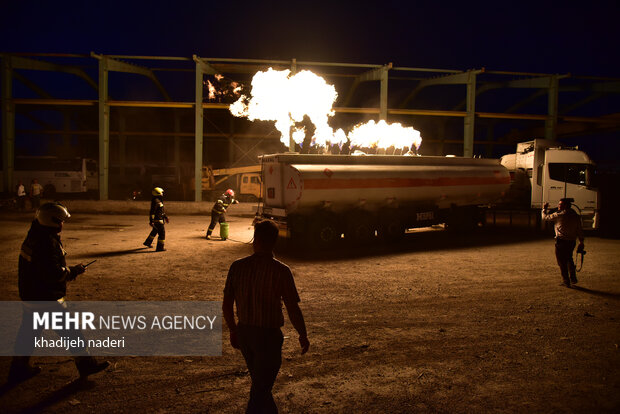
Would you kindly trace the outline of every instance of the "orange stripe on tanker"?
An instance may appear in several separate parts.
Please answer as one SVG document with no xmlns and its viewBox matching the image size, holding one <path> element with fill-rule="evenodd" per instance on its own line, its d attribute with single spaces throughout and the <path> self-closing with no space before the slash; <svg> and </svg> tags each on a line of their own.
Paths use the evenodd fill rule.
<svg viewBox="0 0 620 414">
<path fill-rule="evenodd" d="M 304 189 L 309 190 L 346 189 L 390 188 L 421 187 L 469 186 L 474 185 L 485 185 L 510 184 L 510 176 L 488 177 L 449 177 L 427 178 L 371 178 L 357 179 L 353 178 L 335 179 L 304 179 Z"/>
</svg>

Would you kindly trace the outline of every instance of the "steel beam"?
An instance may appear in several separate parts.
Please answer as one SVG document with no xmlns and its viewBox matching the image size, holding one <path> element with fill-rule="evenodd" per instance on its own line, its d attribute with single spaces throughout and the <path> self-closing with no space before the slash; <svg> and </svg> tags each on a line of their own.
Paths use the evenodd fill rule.
<svg viewBox="0 0 620 414">
<path fill-rule="evenodd" d="M 110 71 L 140 74 L 147 77 L 152 80 L 166 101 L 172 101 L 169 95 L 152 70 L 133 64 L 114 59 L 109 56 L 105 56 L 107 59 L 107 70 Z M 101 59 L 104 55 L 98 55 L 91 51 L 91 56 L 97 59 Z"/>
<path fill-rule="evenodd" d="M 343 106 L 348 106 L 357 87 L 361 82 L 373 81 L 377 80 L 380 81 L 380 118 L 386 120 L 387 118 L 387 109 L 388 87 L 389 70 L 392 68 L 392 63 L 379 67 L 373 69 L 356 76 L 343 102 Z"/>
<path fill-rule="evenodd" d="M 95 90 L 97 90 L 97 84 L 82 69 L 74 67 L 61 65 L 43 61 L 21 57 L 11 56 L 11 60 L 13 69 L 24 69 L 33 70 L 52 71 L 69 73 L 77 76 L 83 79 Z"/>
<path fill-rule="evenodd" d="M 464 131 L 463 154 L 464 157 L 473 157 L 474 134 L 475 126 L 475 109 L 476 87 L 476 71 L 468 71 L 467 88 L 467 95 L 466 110 L 467 114 L 464 120 Z"/>
<path fill-rule="evenodd" d="M 392 66 L 392 62 L 390 64 L 382 67 L 380 74 L 380 119 L 387 121 L 388 111 L 388 78 L 389 76 L 388 71 Z"/>
<path fill-rule="evenodd" d="M 110 120 L 110 108 L 108 104 L 108 57 L 102 56 L 99 60 L 99 80 L 98 84 L 99 88 L 98 110 L 99 118 L 99 190 L 100 200 L 108 200 L 109 195 L 108 191 L 109 175 L 109 136 L 110 128 L 109 124 Z"/>
<path fill-rule="evenodd" d="M 195 182 L 194 188 L 195 194 L 195 202 L 199 202 L 202 201 L 202 176 L 203 154 L 203 136 L 204 122 L 203 99 L 203 77 L 205 66 L 204 62 L 194 55 L 194 59 L 196 67 L 195 72 L 195 178 L 194 176 Z"/>
<path fill-rule="evenodd" d="M 13 72 L 13 77 L 20 82 L 33 91 L 38 95 L 43 98 L 52 99 L 52 95 L 37 85 L 29 79 L 18 72 Z"/>
<path fill-rule="evenodd" d="M 2 94 L 1 104 L 2 103 L 1 115 L 2 123 L 2 137 L 3 175 L 3 188 L 0 189 L 9 192 L 13 191 L 14 160 L 15 142 L 15 107 L 12 98 L 12 83 L 13 79 L 12 58 L 4 54 L 2 58 L 1 82 Z"/>
</svg>

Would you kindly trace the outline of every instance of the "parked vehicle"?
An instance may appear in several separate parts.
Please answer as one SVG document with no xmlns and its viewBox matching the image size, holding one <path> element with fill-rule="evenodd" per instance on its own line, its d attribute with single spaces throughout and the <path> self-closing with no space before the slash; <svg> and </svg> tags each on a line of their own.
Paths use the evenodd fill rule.
<svg viewBox="0 0 620 414">
<path fill-rule="evenodd" d="M 463 229 L 483 224 L 485 215 L 482 207 L 502 197 L 510 186 L 509 171 L 496 160 L 455 157 L 432 157 L 375 155 L 369 156 L 273 154 L 261 156 L 265 194 L 264 203 L 257 213 L 259 217 L 271 218 L 277 222 L 283 235 L 294 240 L 306 241 L 315 246 L 327 247 L 343 236 L 353 244 L 369 243 L 376 235 L 385 240 L 395 240 L 404 235 L 406 229 L 444 223 L 453 228 Z"/>
<path fill-rule="evenodd" d="M 556 206 L 561 198 L 572 198 L 574 207 L 581 216 L 584 229 L 598 229 L 599 194 L 596 182 L 596 168 L 594 163 L 585 152 L 579 150 L 575 147 L 560 147 L 557 142 L 541 139 L 537 139 L 517 144 L 517 152 L 503 156 L 499 162 L 509 170 L 511 177 L 511 187 L 500 207 L 531 209 L 538 213 L 546 201 L 552 206 Z"/>
<path fill-rule="evenodd" d="M 90 191 L 96 191 L 99 187 L 97 161 L 85 158 L 62 158 L 50 156 L 19 156 L 15 158 L 15 167 L 13 175 L 13 187 L 21 180 L 25 185 L 29 185 L 32 179 L 36 178 L 43 187 L 43 196 L 47 198 L 55 197 L 56 193 L 84 193 Z"/>
<path fill-rule="evenodd" d="M 304 155 L 291 153 L 265 155 L 260 157 L 264 187 L 264 202 L 257 212 L 257 218 L 271 218 L 278 224 L 282 236 L 318 247 L 327 247 L 342 238 L 353 244 L 365 244 L 378 237 L 384 240 L 396 240 L 403 236 L 406 230 L 443 223 L 447 228 L 465 231 L 485 225 L 488 217 L 505 214 L 527 214 L 532 226 L 541 226 L 540 209 L 546 201 L 556 206 L 560 198 L 571 197 L 587 228 L 596 228 L 598 210 L 597 191 L 594 181 L 594 164 L 585 153 L 574 148 L 561 148 L 546 140 L 534 140 L 518 144 L 516 153 L 496 159 L 449 157 L 368 155 L 359 156 L 343 155 Z"/>
<path fill-rule="evenodd" d="M 234 189 L 239 200 L 251 202 L 260 200 L 262 197 L 262 191 L 260 169 L 261 165 L 251 165 L 253 166 L 238 167 L 214 170 L 209 167 L 203 167 L 202 180 L 202 189 L 207 198 L 214 199 L 220 196 L 221 192 L 229 188 Z"/>
</svg>

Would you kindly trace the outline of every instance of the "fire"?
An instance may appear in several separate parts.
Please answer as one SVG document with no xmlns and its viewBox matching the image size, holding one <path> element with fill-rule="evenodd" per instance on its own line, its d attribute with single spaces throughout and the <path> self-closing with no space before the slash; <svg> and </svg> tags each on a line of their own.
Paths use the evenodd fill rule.
<svg viewBox="0 0 620 414">
<path fill-rule="evenodd" d="M 421 143 L 420 133 L 412 127 L 403 127 L 400 123 L 389 124 L 382 120 L 377 123 L 371 121 L 355 127 L 348 135 L 341 129 L 335 131 L 329 124 L 329 120 L 334 114 L 333 105 L 338 95 L 333 85 L 329 85 L 323 78 L 307 70 L 292 74 L 290 70 L 277 71 L 270 68 L 266 71 L 258 71 L 252 79 L 251 97 L 243 95 L 228 108 L 234 116 L 247 118 L 251 121 L 258 120 L 273 121 L 277 130 L 281 133 L 281 142 L 288 146 L 291 137 L 296 144 L 302 146 L 307 132 L 301 124 L 306 116 L 315 127 L 311 142 L 311 146 L 324 147 L 337 145 L 341 148 L 348 141 L 351 148 L 373 148 L 418 149 Z"/>
<path fill-rule="evenodd" d="M 357 126 L 348 134 L 351 148 L 375 148 L 386 149 L 392 147 L 396 150 L 405 149 L 419 149 L 422 140 L 420 132 L 411 127 L 404 127 L 399 123 L 389 124 L 383 119 L 376 123 L 372 120 Z"/>
<path fill-rule="evenodd" d="M 217 91 L 214 85 L 208 80 L 207 81 L 208 88 L 209 94 L 209 99 L 215 99 L 215 94 L 216 96 Z"/>
</svg>

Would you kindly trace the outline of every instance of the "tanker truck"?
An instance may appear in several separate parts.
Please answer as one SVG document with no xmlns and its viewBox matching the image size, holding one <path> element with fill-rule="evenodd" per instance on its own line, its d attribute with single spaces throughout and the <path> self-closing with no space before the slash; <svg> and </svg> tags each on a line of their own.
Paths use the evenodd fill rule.
<svg viewBox="0 0 620 414">
<path fill-rule="evenodd" d="M 418 156 L 372 155 L 353 156 L 284 153 L 260 156 L 264 188 L 263 204 L 258 208 L 257 218 L 270 218 L 278 224 L 281 235 L 293 241 L 304 242 L 319 248 L 329 247 L 342 238 L 354 245 L 366 244 L 377 237 L 384 240 L 398 240 L 408 229 L 445 223 L 448 228 L 466 230 L 485 223 L 485 207 L 504 196 L 510 185 L 510 172 L 496 159 Z"/>
</svg>

